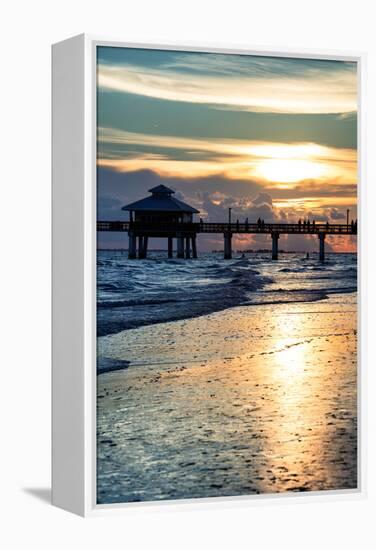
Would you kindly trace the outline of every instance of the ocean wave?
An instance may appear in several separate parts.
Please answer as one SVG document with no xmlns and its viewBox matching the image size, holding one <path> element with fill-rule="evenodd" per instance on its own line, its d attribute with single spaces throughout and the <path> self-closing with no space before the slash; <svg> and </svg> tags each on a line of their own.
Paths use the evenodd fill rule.
<svg viewBox="0 0 376 550">
<path fill-rule="evenodd" d="M 313 260 L 302 262 L 300 257 L 291 255 L 282 261 L 282 265 L 270 261 L 269 257 L 261 255 L 227 261 L 210 254 L 204 255 L 198 260 L 169 260 L 159 257 L 154 257 L 142 262 L 128 260 L 123 256 L 117 257 L 108 252 L 107 264 L 101 256 L 98 271 L 97 332 L 99 336 L 147 325 L 202 316 L 232 307 L 297 301 L 310 301 L 324 299 L 330 294 L 355 292 L 356 269 L 352 256 L 337 258 L 336 262 L 317 265 Z"/>
<path fill-rule="evenodd" d="M 97 302 L 97 308 L 102 309 L 110 308 L 127 307 L 137 306 L 154 305 L 159 305 L 166 304 L 175 303 L 179 300 L 169 299 L 138 299 L 134 300 L 121 300 Z"/>
</svg>

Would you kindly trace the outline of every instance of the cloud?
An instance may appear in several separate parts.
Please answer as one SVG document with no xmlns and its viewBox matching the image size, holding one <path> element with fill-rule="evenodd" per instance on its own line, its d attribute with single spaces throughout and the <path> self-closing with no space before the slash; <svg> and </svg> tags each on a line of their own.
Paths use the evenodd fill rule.
<svg viewBox="0 0 376 550">
<path fill-rule="evenodd" d="M 344 213 L 339 211 L 335 208 L 332 208 L 330 212 L 330 215 L 331 219 L 336 220 L 341 220 L 345 218 L 346 217 Z"/>
<path fill-rule="evenodd" d="M 267 222 L 275 221 L 277 217 L 273 209 L 272 198 L 265 193 L 261 193 L 254 197 L 238 197 L 221 193 L 204 193 L 202 199 L 202 204 L 201 209 L 202 215 L 207 221 L 216 222 L 222 222 L 228 220 L 229 212 L 229 208 L 231 208 L 231 216 L 233 221 L 244 221 L 247 217 L 250 222 L 255 221 L 259 218 L 263 219 Z"/>
<path fill-rule="evenodd" d="M 119 212 L 122 205 L 121 201 L 118 199 L 105 194 L 99 194 L 97 201 L 97 216 L 99 220 L 117 220 L 119 217 Z"/>
<path fill-rule="evenodd" d="M 200 210 L 199 216 L 209 221 L 228 221 L 228 208 L 232 208 L 232 221 L 243 221 L 247 218 L 251 222 L 260 218 L 268 222 L 278 221 L 295 223 L 300 218 L 307 217 L 312 220 L 321 221 L 331 220 L 330 215 L 334 209 L 338 216 L 343 210 L 337 204 L 328 209 L 323 208 L 319 201 L 312 206 L 312 202 L 303 198 L 298 202 L 294 200 L 281 201 L 273 198 L 272 193 L 266 192 L 257 182 L 235 181 L 221 177 L 195 178 L 164 178 L 154 172 L 146 170 L 126 173 L 114 171 L 106 168 L 99 168 L 97 177 L 98 191 L 98 219 L 106 220 L 128 220 L 128 213 L 121 210 L 122 206 L 148 195 L 148 189 L 162 183 L 175 190 L 176 197 Z M 234 238 L 234 247 L 239 249 L 256 248 L 270 248 L 270 236 L 242 236 Z M 317 250 L 317 241 L 308 237 L 289 238 L 286 240 L 281 238 L 280 247 L 289 250 Z M 126 236 L 122 234 L 100 233 L 97 244 L 101 247 L 126 247 Z M 222 236 L 202 235 L 199 240 L 199 250 L 219 249 L 224 246 Z M 151 246 L 164 247 L 164 240 L 156 241 Z M 356 210 L 352 207 L 350 217 L 356 219 Z M 341 244 L 343 250 L 351 244 L 344 241 Z M 332 246 L 338 248 L 334 239 Z"/>
<path fill-rule="evenodd" d="M 303 142 L 279 143 L 241 139 L 205 138 L 192 138 L 131 132 L 112 128 L 100 127 L 98 131 L 98 165 L 126 172 L 146 169 L 150 169 L 165 177 L 202 177 L 221 174 L 230 179 L 251 179 L 262 182 L 269 181 L 275 186 L 294 187 L 303 180 L 320 181 L 341 183 L 356 180 L 357 172 L 357 151 L 353 149 L 330 147 L 315 143 Z"/>
<path fill-rule="evenodd" d="M 263 204 L 267 204 L 272 205 L 272 197 L 268 193 L 262 192 L 264 193 L 259 193 L 255 199 L 253 201 L 254 204 L 258 206 Z"/>
<path fill-rule="evenodd" d="M 316 61 L 299 65 L 283 59 L 283 68 L 281 62 L 278 71 L 266 58 L 262 61 L 251 56 L 221 56 L 222 70 L 215 57 L 201 56 L 199 61 L 188 62 L 186 55 L 180 61 L 156 67 L 133 64 L 111 64 L 102 62 L 98 63 L 98 89 L 134 94 L 166 100 L 210 105 L 220 108 L 258 112 L 279 113 L 351 113 L 357 110 L 356 65 L 342 63 L 323 65 Z M 216 69 L 213 71 L 213 59 Z"/>
<path fill-rule="evenodd" d="M 325 184 L 313 186 L 312 181 L 300 187 L 296 193 L 291 189 L 282 189 L 270 187 L 258 181 L 239 179 L 234 180 L 221 175 L 217 175 L 201 177 L 165 177 L 151 170 L 142 170 L 126 172 L 121 172 L 105 167 L 98 167 L 98 197 L 106 197 L 106 208 L 116 212 L 116 204 L 108 204 L 109 197 L 119 200 L 123 205 L 147 195 L 150 188 L 163 183 L 178 192 L 202 212 L 204 210 L 203 201 L 209 197 L 213 204 L 219 205 L 224 203 L 226 208 L 231 207 L 238 208 L 240 216 L 250 206 L 261 206 L 265 203 L 270 206 L 273 202 L 273 207 L 279 211 L 294 213 L 296 218 L 310 212 L 322 213 L 324 209 L 335 209 L 345 213 L 347 208 L 351 208 L 351 215 L 357 217 L 354 208 L 356 204 L 356 187 L 348 185 L 340 186 L 334 184 L 332 193 L 330 184 Z M 345 192 L 349 186 L 350 192 Z"/>
<path fill-rule="evenodd" d="M 159 64 L 159 69 L 182 70 L 186 73 L 197 75 L 204 74 L 233 77 L 235 73 L 247 77 L 268 79 L 272 77 L 277 78 L 286 76 L 300 78 L 302 82 L 307 78 L 319 78 L 323 75 L 328 74 L 335 75 L 350 74 L 354 75 L 356 71 L 356 64 L 352 62 L 342 62 L 330 60 L 323 60 L 299 58 L 276 57 L 259 55 L 207 53 L 183 52 L 175 52 L 172 56 Z"/>
</svg>

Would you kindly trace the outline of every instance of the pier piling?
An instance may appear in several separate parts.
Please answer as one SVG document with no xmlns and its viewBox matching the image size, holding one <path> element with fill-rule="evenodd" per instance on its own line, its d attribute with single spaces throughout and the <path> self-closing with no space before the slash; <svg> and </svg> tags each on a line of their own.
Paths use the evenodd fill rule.
<svg viewBox="0 0 376 550">
<path fill-rule="evenodd" d="M 224 234 L 224 259 L 231 259 L 232 257 L 232 234 L 231 232 L 227 232 L 225 233 Z"/>
<path fill-rule="evenodd" d="M 196 237 L 192 237 L 192 254 L 194 259 L 197 259 L 197 254 Z"/>
<path fill-rule="evenodd" d="M 172 258 L 173 256 L 173 239 L 172 237 L 168 237 L 168 258 Z"/>
<path fill-rule="evenodd" d="M 138 239 L 138 257 L 139 259 L 143 259 L 147 257 L 147 253 L 148 237 L 146 236 L 139 236 Z"/>
<path fill-rule="evenodd" d="M 272 232 L 272 260 L 278 260 L 278 245 L 279 233 L 277 232 Z"/>
<path fill-rule="evenodd" d="M 181 258 L 184 259 L 184 237 L 178 236 L 177 239 L 177 258 Z"/>
<path fill-rule="evenodd" d="M 318 234 L 319 240 L 319 258 L 320 262 L 324 262 L 325 260 L 325 238 L 326 234 L 324 233 L 320 233 Z"/>
<path fill-rule="evenodd" d="M 147 256 L 148 240 L 148 236 L 144 236 L 143 245 L 143 258 L 146 258 Z"/>
<path fill-rule="evenodd" d="M 185 239 L 185 255 L 186 259 L 190 259 L 190 239 L 191 238 L 187 237 Z"/>
<path fill-rule="evenodd" d="M 131 259 L 135 259 L 136 257 L 136 237 L 131 230 L 130 232 L 129 230 L 129 237 L 128 254 L 128 258 Z"/>
</svg>

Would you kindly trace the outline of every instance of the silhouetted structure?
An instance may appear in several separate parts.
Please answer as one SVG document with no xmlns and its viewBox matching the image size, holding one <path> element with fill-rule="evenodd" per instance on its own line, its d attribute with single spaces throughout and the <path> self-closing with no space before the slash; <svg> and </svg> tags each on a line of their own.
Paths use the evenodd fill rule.
<svg viewBox="0 0 376 550">
<path fill-rule="evenodd" d="M 173 239 L 177 238 L 177 258 L 190 258 L 192 249 L 192 256 L 197 259 L 196 235 L 197 231 L 193 221 L 193 215 L 200 211 L 173 197 L 174 191 L 163 185 L 160 185 L 149 190 L 152 195 L 123 207 L 122 210 L 130 211 L 130 218 L 128 231 L 129 239 L 129 258 L 136 258 L 137 252 L 137 238 L 138 240 L 138 258 L 146 258 L 149 237 L 168 237 L 168 257 L 173 257 Z"/>
<path fill-rule="evenodd" d="M 244 224 L 237 220 L 235 224 L 231 222 L 231 209 L 229 209 L 229 223 L 216 223 L 204 222 L 200 217 L 199 222 L 195 222 L 193 216 L 200 211 L 173 197 L 174 191 L 162 185 L 151 189 L 152 196 L 125 206 L 121 209 L 130 211 L 130 222 L 112 221 L 97 221 L 97 231 L 113 231 L 128 232 L 129 238 L 129 258 L 137 258 L 137 237 L 138 239 L 138 258 L 145 258 L 147 254 L 148 237 L 163 237 L 168 239 L 168 257 L 173 257 L 173 239 L 177 238 L 177 257 L 182 258 L 190 258 L 192 253 L 193 257 L 197 259 L 196 237 L 198 233 L 222 233 L 224 237 L 224 259 L 232 259 L 232 234 L 270 234 L 272 239 L 272 260 L 278 260 L 278 243 L 280 234 L 317 234 L 319 241 L 319 258 L 322 263 L 325 259 L 325 235 L 357 235 L 357 219 L 349 224 L 343 224 L 317 223 L 299 219 L 298 223 L 267 223 L 259 218 L 256 223 L 250 223 L 247 217 Z"/>
</svg>

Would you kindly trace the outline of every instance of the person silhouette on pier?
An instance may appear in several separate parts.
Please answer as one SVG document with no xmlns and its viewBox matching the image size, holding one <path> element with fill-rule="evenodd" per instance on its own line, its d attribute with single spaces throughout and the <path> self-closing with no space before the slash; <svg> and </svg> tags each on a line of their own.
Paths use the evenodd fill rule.
<svg viewBox="0 0 376 550">
<path fill-rule="evenodd" d="M 261 227 L 261 221 L 260 216 L 257 221 L 258 228 L 260 231 Z"/>
<path fill-rule="evenodd" d="M 248 216 L 245 221 L 245 230 L 248 231 L 249 227 Z"/>
<path fill-rule="evenodd" d="M 299 217 L 298 223 L 298 227 L 299 233 L 301 231 L 301 227 L 302 223 L 300 218 Z"/>
<path fill-rule="evenodd" d="M 310 230 L 310 221 L 308 218 L 307 223 L 307 229 L 309 233 Z"/>
</svg>

